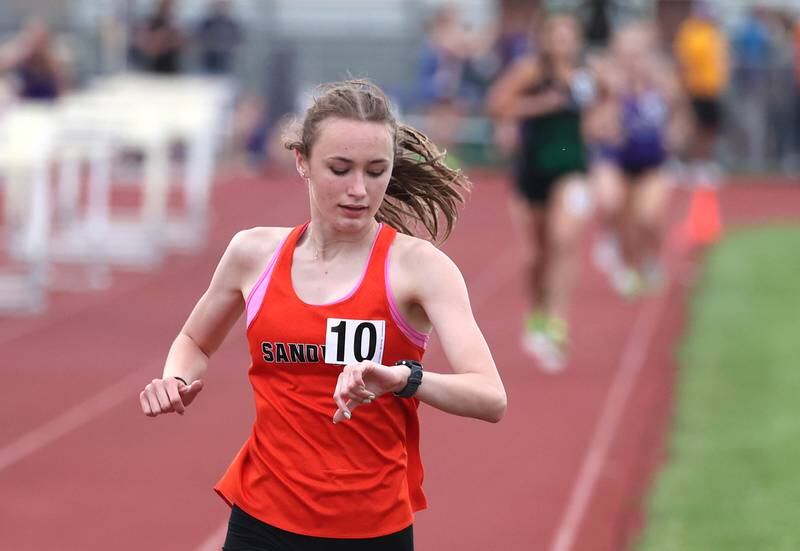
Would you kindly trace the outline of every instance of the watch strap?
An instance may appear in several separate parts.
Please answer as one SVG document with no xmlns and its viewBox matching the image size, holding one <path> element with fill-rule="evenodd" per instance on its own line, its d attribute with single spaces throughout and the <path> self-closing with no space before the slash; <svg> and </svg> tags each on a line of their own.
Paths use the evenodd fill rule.
<svg viewBox="0 0 800 551">
<path fill-rule="evenodd" d="M 423 373 L 423 367 L 420 362 L 413 360 L 400 360 L 394 365 L 404 365 L 410 369 L 411 371 L 408 378 L 407 383 L 403 389 L 394 393 L 395 396 L 403 398 L 412 397 L 416 392 L 422 381 Z"/>
</svg>

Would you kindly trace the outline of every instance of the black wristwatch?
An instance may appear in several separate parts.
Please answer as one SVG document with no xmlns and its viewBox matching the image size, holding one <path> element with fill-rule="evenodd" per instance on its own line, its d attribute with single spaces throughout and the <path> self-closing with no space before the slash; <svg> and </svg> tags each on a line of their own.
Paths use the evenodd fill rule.
<svg viewBox="0 0 800 551">
<path fill-rule="evenodd" d="M 422 381 L 423 373 L 423 367 L 420 362 L 413 360 L 400 360 L 394 365 L 406 365 L 411 371 L 408 378 L 407 383 L 403 389 L 394 393 L 395 396 L 405 398 L 412 397 L 416 392 Z"/>
</svg>

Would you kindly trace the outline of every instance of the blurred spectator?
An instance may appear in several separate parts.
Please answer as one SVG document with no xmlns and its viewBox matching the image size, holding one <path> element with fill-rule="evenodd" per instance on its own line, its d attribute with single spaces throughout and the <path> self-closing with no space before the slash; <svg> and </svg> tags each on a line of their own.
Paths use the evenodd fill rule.
<svg viewBox="0 0 800 551">
<path fill-rule="evenodd" d="M 736 68 L 734 72 L 734 78 L 740 86 L 750 86 L 756 81 L 763 78 L 763 71 L 768 61 L 770 50 L 770 43 L 769 30 L 764 18 L 764 11 L 754 6 L 749 12 L 744 21 L 735 32 L 732 43 L 736 62 Z"/>
<path fill-rule="evenodd" d="M 732 43 L 734 58 L 733 76 L 736 93 L 737 117 L 734 118 L 735 126 L 734 152 L 752 169 L 765 158 L 767 137 L 767 104 L 769 85 L 770 40 L 768 27 L 765 20 L 765 12 L 760 8 L 752 8 L 747 13 L 744 20 L 734 32 Z"/>
<path fill-rule="evenodd" d="M 470 48 L 466 29 L 461 21 L 460 14 L 456 6 L 449 4 L 438 9 L 427 25 L 427 33 L 420 56 L 420 101 L 427 104 L 450 103 L 457 101 L 460 92 L 465 64 Z"/>
<path fill-rule="evenodd" d="M 144 21 L 134 33 L 134 60 L 142 70 L 160 74 L 180 74 L 182 53 L 185 43 L 185 37 L 183 33 L 174 21 L 174 0 L 159 0 L 155 12 Z"/>
<path fill-rule="evenodd" d="M 425 128 L 432 139 L 445 149 L 449 149 L 453 144 L 459 131 L 459 120 L 463 113 L 464 103 L 463 89 L 466 64 L 476 51 L 476 40 L 463 23 L 457 7 L 451 4 L 447 4 L 439 8 L 428 23 L 427 35 L 422 47 L 419 65 L 419 87 L 417 100 L 426 117 Z"/>
<path fill-rule="evenodd" d="M 795 113 L 794 122 L 795 132 L 794 151 L 798 161 L 800 161 L 800 17 L 798 17 L 794 23 L 793 40 L 794 64 L 794 83 Z"/>
<path fill-rule="evenodd" d="M 197 29 L 196 38 L 200 52 L 200 60 L 203 71 L 209 74 L 220 75 L 231 74 L 235 64 L 235 53 L 242 42 L 243 36 L 241 25 L 231 14 L 231 0 L 212 0 L 209 4 L 209 10 Z"/>
<path fill-rule="evenodd" d="M 719 170 L 714 161 L 715 147 L 723 116 L 722 112 L 721 97 L 728 85 L 729 71 L 729 57 L 727 39 L 707 2 L 696 2 L 692 13 L 680 26 L 675 41 L 675 52 L 684 85 L 689 96 L 694 110 L 696 127 L 692 146 L 689 155 L 694 164 L 694 179 L 708 184 L 717 181 Z"/>
<path fill-rule="evenodd" d="M 498 22 L 488 30 L 485 40 L 485 51 L 477 52 L 479 56 L 476 63 L 480 68 L 480 72 L 485 75 L 486 80 L 490 82 L 494 80 L 518 59 L 532 53 L 535 47 L 533 32 L 536 11 L 527 2 L 500 2 Z"/>
<path fill-rule="evenodd" d="M 269 54 L 266 61 L 264 85 L 258 90 L 252 90 L 243 95 L 237 107 L 234 119 L 233 140 L 232 146 L 237 157 L 246 168 L 264 169 L 275 162 L 294 162 L 293 157 L 286 154 L 282 139 L 288 117 L 298 109 L 296 103 L 298 92 L 296 75 L 297 61 L 296 50 L 290 42 L 285 41 L 276 45 Z"/>
<path fill-rule="evenodd" d="M 518 60 L 535 53 L 535 37 L 533 31 L 538 13 L 530 3 L 522 1 L 512 2 L 500 2 L 499 9 L 500 14 L 498 24 L 494 30 L 489 50 L 481 58 L 480 65 L 485 78 L 486 86 L 484 97 L 490 85 L 513 64 Z M 494 120 L 493 125 L 493 145 L 502 156 L 511 157 L 519 141 L 517 122 L 512 120 Z"/>
<path fill-rule="evenodd" d="M 528 4 L 523 3 L 518 5 L 513 5 L 502 12 L 500 22 L 494 40 L 493 49 L 498 60 L 497 73 L 503 71 L 515 61 L 523 56 L 532 53 L 534 46 L 532 32 L 534 18 L 535 14 Z"/>
<path fill-rule="evenodd" d="M 611 17 L 610 13 L 611 9 L 616 7 L 617 2 L 614 0 L 584 0 L 584 9 L 587 13 L 585 20 L 585 34 L 587 42 L 591 45 L 602 47 L 607 45 L 611 37 L 612 29 Z"/>
<path fill-rule="evenodd" d="M 31 19 L 16 38 L 4 46 L 0 52 L 0 74 L 9 74 L 12 81 L 12 87 L 20 98 L 38 101 L 51 101 L 60 96 L 68 86 L 68 71 L 65 63 L 55 52 L 51 32 L 47 24 L 38 19 Z"/>
<path fill-rule="evenodd" d="M 793 50 L 793 20 L 785 10 L 775 9 L 767 12 L 767 26 L 769 31 L 768 85 L 766 118 L 768 123 L 767 160 L 771 166 L 789 168 L 794 135 L 793 120 L 794 94 L 792 93 L 795 84 Z"/>
</svg>

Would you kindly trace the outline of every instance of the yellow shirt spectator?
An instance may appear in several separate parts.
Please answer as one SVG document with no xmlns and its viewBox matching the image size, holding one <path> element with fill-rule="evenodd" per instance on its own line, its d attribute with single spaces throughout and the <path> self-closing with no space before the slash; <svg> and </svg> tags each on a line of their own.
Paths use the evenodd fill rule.
<svg viewBox="0 0 800 551">
<path fill-rule="evenodd" d="M 690 17 L 684 21 L 678 32 L 675 43 L 675 52 L 681 71 L 684 84 L 689 94 L 694 97 L 715 98 L 722 94 L 727 84 L 729 75 L 727 39 L 717 25 L 707 20 L 695 17 Z"/>
</svg>

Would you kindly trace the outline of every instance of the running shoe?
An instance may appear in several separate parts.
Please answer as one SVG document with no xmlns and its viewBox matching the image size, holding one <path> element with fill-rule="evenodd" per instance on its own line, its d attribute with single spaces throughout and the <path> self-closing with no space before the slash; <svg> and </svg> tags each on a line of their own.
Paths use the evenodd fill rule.
<svg viewBox="0 0 800 551">
<path fill-rule="evenodd" d="M 562 371 L 566 365 L 567 337 L 567 326 L 565 321 L 557 317 L 544 314 L 531 314 L 526 321 L 522 342 L 522 348 L 535 359 L 542 370 L 549 373 L 556 373 Z"/>
</svg>

